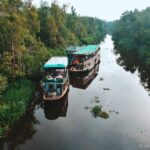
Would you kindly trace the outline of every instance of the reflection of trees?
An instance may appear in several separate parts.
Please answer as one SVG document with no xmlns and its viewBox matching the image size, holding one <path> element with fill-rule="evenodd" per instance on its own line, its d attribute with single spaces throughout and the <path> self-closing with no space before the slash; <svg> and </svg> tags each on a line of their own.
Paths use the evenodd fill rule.
<svg viewBox="0 0 150 150">
<path fill-rule="evenodd" d="M 141 83 L 144 87 L 146 90 L 150 91 L 150 68 L 149 68 L 143 64 L 141 59 L 139 59 L 137 55 L 133 53 L 129 53 L 127 54 L 120 51 L 119 53 L 116 49 L 115 52 L 117 54 L 119 54 L 119 59 L 118 57 L 117 62 L 120 66 L 124 66 L 122 67 L 127 71 L 131 71 L 129 72 L 133 73 L 137 70 L 138 71 L 138 75 L 140 78 Z"/>
<path fill-rule="evenodd" d="M 25 115 L 26 116 L 24 116 L 19 120 L 20 121 L 16 123 L 12 129 L 12 131 L 8 137 L 8 138 L 2 140 L 4 141 L 0 141 L 0 150 L 3 150 L 4 149 L 4 145 L 6 142 L 7 146 L 7 149 L 9 150 L 13 150 L 18 149 L 16 148 L 20 146 L 18 145 L 24 144 L 27 140 L 32 139 L 33 135 L 36 133 L 36 129 L 34 127 L 35 124 L 39 124 L 39 123 L 38 119 L 37 121 L 34 115 L 34 111 L 35 105 L 37 106 L 37 104 L 33 103 L 35 104 L 32 106 L 30 106 L 30 110 L 27 111 Z"/>
</svg>

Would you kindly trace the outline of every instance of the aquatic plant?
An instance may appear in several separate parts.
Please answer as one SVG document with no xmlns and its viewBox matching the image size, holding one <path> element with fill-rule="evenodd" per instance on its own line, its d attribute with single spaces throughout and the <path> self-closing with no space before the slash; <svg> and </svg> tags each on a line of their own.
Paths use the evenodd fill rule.
<svg viewBox="0 0 150 150">
<path fill-rule="evenodd" d="M 107 112 L 103 111 L 102 110 L 102 106 L 97 106 L 97 105 L 93 107 L 92 106 L 91 111 L 92 115 L 96 118 L 96 117 L 100 117 L 105 119 L 109 118 L 109 114 Z"/>
<path fill-rule="evenodd" d="M 95 106 L 91 108 L 91 112 L 92 114 L 95 118 L 99 116 L 99 114 L 101 111 L 102 106 Z"/>
<path fill-rule="evenodd" d="M 99 114 L 99 117 L 106 119 L 109 118 L 109 114 L 107 112 L 103 111 L 102 110 Z"/>
</svg>

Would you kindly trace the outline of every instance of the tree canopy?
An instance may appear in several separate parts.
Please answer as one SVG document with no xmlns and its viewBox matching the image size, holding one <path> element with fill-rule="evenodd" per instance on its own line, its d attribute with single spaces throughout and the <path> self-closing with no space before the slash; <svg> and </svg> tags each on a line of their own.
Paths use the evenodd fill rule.
<svg viewBox="0 0 150 150">
<path fill-rule="evenodd" d="M 78 16 L 74 7 L 71 7 L 71 13 L 67 14 L 66 10 L 68 6 L 64 4 L 61 8 L 55 1 L 49 6 L 46 2 L 42 2 L 39 8 L 34 7 L 30 0 L 25 1 L 17 0 L 9 1 L 11 0 L 1 0 L 0 5 L 0 68 L 0 74 L 10 79 L 13 78 L 25 76 L 30 76 L 35 77 L 39 76 L 44 62 L 53 55 L 62 55 L 64 48 L 70 45 L 85 44 L 90 44 L 99 43 L 104 37 L 106 33 L 104 21 L 96 18 L 88 17 L 82 17 Z"/>
<path fill-rule="evenodd" d="M 148 8 L 142 11 L 141 12 L 137 10 L 133 11 L 128 11 L 122 14 L 122 15 L 121 19 L 116 22 L 115 25 L 113 33 L 113 39 L 115 43 L 115 45 L 116 51 L 124 53 L 133 53 L 133 54 L 138 56 L 145 65 L 150 66 L 150 24 L 150 7 L 148 7 Z"/>
</svg>

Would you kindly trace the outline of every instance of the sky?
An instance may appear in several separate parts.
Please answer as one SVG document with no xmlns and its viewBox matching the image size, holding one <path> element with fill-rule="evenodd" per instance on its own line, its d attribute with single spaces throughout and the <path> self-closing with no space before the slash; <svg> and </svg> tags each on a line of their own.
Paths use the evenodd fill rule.
<svg viewBox="0 0 150 150">
<path fill-rule="evenodd" d="M 100 19 L 102 19 L 106 21 L 112 21 L 120 18 L 121 14 L 126 11 L 129 10 L 129 11 L 132 10 L 136 9 L 141 10 L 147 8 L 145 7 L 150 7 L 150 0 L 57 0 L 59 5 L 68 4 L 71 6 L 75 6 L 74 7 L 76 10 L 77 14 L 81 15 L 82 16 L 87 16 L 96 17 Z M 41 0 L 33 0 L 33 4 L 34 4 L 37 6 L 39 6 Z M 46 1 L 50 4 L 53 0 L 44 0 Z"/>
</svg>

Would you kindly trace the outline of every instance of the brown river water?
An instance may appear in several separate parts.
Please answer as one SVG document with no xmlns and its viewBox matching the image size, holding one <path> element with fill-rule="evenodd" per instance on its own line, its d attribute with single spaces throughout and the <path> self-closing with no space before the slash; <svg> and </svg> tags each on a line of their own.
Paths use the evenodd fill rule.
<svg viewBox="0 0 150 150">
<path fill-rule="evenodd" d="M 6 139 L 0 142 L 0 150 L 101 150 L 150 150 L 150 96 L 149 91 L 145 88 L 137 70 L 132 73 L 124 69 L 124 67 L 120 66 L 117 62 L 119 55 L 115 55 L 113 51 L 113 41 L 111 40 L 111 36 L 107 35 L 105 41 L 101 45 L 101 63 L 91 71 L 88 76 L 71 77 L 69 90 L 63 100 L 49 103 L 44 103 L 41 99 L 27 113 L 14 128 L 12 134 Z M 99 117 L 95 118 L 92 115 L 90 108 L 97 105 L 102 106 L 102 110 L 109 113 L 109 118 L 105 119 Z"/>
</svg>

